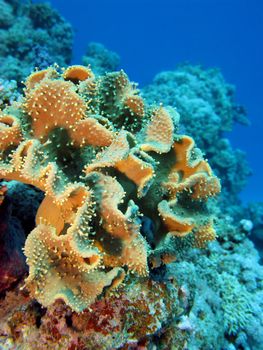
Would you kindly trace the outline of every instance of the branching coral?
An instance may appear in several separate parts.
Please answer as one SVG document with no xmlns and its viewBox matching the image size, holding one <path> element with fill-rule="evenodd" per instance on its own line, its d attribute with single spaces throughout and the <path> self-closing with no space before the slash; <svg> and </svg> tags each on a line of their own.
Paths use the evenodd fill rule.
<svg viewBox="0 0 263 350">
<path fill-rule="evenodd" d="M 98 74 L 104 74 L 107 72 L 116 71 L 120 63 L 120 59 L 119 55 L 115 52 L 109 50 L 105 47 L 101 43 L 91 42 L 88 46 L 85 54 L 82 59 L 84 65 L 91 65 L 92 69 Z"/>
<path fill-rule="evenodd" d="M 20 84 L 21 80 L 25 79 L 32 69 L 36 67 L 42 69 L 47 67 L 55 62 L 61 65 L 68 64 L 71 58 L 72 36 L 72 28 L 50 5 L 43 3 L 36 3 L 20 1 L 0 0 L 0 75 L 2 79 L 15 80 Z"/>
<path fill-rule="evenodd" d="M 2 110 L 5 106 L 9 105 L 14 102 L 14 101 L 19 100 L 20 95 L 17 90 L 17 85 L 16 81 L 12 80 L 11 81 L 0 79 L 0 109 Z"/>
<path fill-rule="evenodd" d="M 45 306 L 50 305 L 56 299 L 63 299 L 73 310 L 81 311 L 88 307 L 98 296 L 119 285 L 130 272 L 145 278 L 149 273 L 148 258 L 154 259 L 156 247 L 156 258 L 167 237 L 174 236 L 178 238 L 191 235 L 196 246 L 203 246 L 208 241 L 214 239 L 215 233 L 212 226 L 212 219 L 205 202 L 220 191 L 220 183 L 190 137 L 177 134 L 179 117 L 177 113 L 163 108 L 147 106 L 124 72 L 109 73 L 97 78 L 88 67 L 73 66 L 62 72 L 53 67 L 34 73 L 27 79 L 23 101 L 4 110 L 0 117 L 1 151 L 0 174 L 2 178 L 21 181 L 41 189 L 45 194 L 36 216 L 36 227 L 27 238 L 25 252 L 30 270 L 26 285 L 32 295 Z M 141 223 L 147 218 L 152 223 L 154 244 L 149 241 Z M 170 262 L 169 258 L 161 259 L 163 263 Z"/>
<path fill-rule="evenodd" d="M 212 242 L 205 251 L 189 250 L 182 260 L 178 259 L 175 263 L 168 266 L 169 274 L 174 277 L 184 291 L 186 315 L 192 328 L 192 333 L 188 342 L 188 349 L 230 349 L 234 348 L 253 349 L 261 349 L 263 336 L 263 319 L 261 311 L 263 300 L 263 268 L 260 264 L 258 253 L 250 240 L 240 231 L 240 227 L 235 227 L 229 217 L 221 213 L 218 217 L 216 226 L 219 237 L 217 241 Z M 221 240 L 226 235 L 227 239 Z"/>
</svg>

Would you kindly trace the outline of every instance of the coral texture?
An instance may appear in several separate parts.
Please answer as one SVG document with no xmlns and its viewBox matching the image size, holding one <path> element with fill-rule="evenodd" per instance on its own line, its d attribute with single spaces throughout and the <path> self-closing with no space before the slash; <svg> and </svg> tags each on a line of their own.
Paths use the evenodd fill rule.
<svg viewBox="0 0 263 350">
<path fill-rule="evenodd" d="M 99 75 L 105 74 L 105 73 L 109 72 L 116 71 L 119 66 L 120 62 L 120 58 L 118 54 L 114 52 L 109 50 L 103 45 L 100 43 L 92 42 L 88 45 L 86 53 L 82 58 L 83 64 L 87 66 L 90 65 L 95 73 Z"/>
<path fill-rule="evenodd" d="M 15 80 L 20 83 L 35 67 L 45 68 L 55 62 L 61 65 L 69 64 L 71 58 L 72 36 L 72 28 L 58 13 L 47 4 L 43 3 L 35 3 L 19 1 L 1 0 L 0 3 L 0 75 L 1 79 Z"/>
<path fill-rule="evenodd" d="M 20 94 L 17 90 L 17 82 L 14 80 L 10 80 L 12 81 L 0 79 L 0 110 L 4 109 L 6 106 L 11 104 L 15 101 L 17 101 L 19 100 L 21 95 Z"/>
<path fill-rule="evenodd" d="M 184 315 L 188 323 L 189 336 L 187 349 L 191 350 L 200 349 L 208 350 L 212 349 L 261 349 L 263 340 L 263 319 L 261 310 L 263 305 L 263 267 L 259 263 L 259 256 L 251 241 L 246 236 L 239 225 L 235 223 L 231 217 L 218 213 L 216 225 L 218 240 L 211 243 L 207 249 L 201 251 L 189 250 L 185 253 L 184 258 L 179 260 L 175 263 L 169 265 L 167 273 L 174 277 L 184 292 L 184 303 L 185 311 Z"/>
<path fill-rule="evenodd" d="M 191 136 L 195 139 L 197 146 L 201 148 L 204 152 L 215 172 L 222 181 L 222 206 L 224 207 L 238 203 L 238 194 L 244 188 L 247 178 L 250 174 L 250 170 L 245 157 L 245 153 L 237 149 L 233 149 L 228 139 L 225 138 L 225 132 L 231 130 L 235 122 L 247 125 L 248 121 L 243 108 L 235 103 L 234 94 L 234 87 L 226 83 L 222 75 L 218 69 L 204 69 L 200 66 L 184 65 L 180 65 L 176 70 L 158 73 L 152 83 L 144 87 L 142 91 L 144 97 L 150 103 L 158 103 L 162 102 L 164 106 L 171 106 L 176 108 L 180 114 L 181 118 L 181 124 L 187 134 Z"/>
<path fill-rule="evenodd" d="M 47 309 L 43 309 L 22 291 L 17 289 L 7 293 L 5 302 L 0 301 L 0 315 L 1 321 L 0 330 L 5 336 L 0 338 L 0 347 L 6 349 L 12 349 L 25 346 L 27 350 L 47 350 L 52 349 L 89 350 L 96 349 L 100 350 L 121 349 L 145 349 L 153 337 L 158 332 L 162 325 L 170 322 L 171 317 L 177 318 L 180 311 L 177 300 L 177 288 L 168 281 L 161 283 L 145 280 L 140 284 L 134 283 L 134 279 L 119 287 L 118 293 L 108 295 L 92 304 L 88 309 L 81 313 L 74 312 L 61 301 L 57 301 Z M 184 341 L 186 337 L 182 333 L 181 337 Z"/>
<path fill-rule="evenodd" d="M 214 239 L 213 218 L 205 202 L 220 191 L 220 183 L 190 137 L 177 134 L 179 117 L 176 112 L 159 107 L 147 106 L 123 71 L 107 74 L 97 79 L 89 67 L 73 66 L 60 72 L 53 67 L 32 73 L 25 82 L 25 92 L 22 102 L 6 108 L 0 116 L 1 155 L 0 176 L 8 180 L 15 180 L 32 185 L 44 192 L 45 197 L 39 207 L 36 217 L 36 226 L 26 239 L 25 250 L 30 272 L 25 284 L 32 295 L 44 306 L 48 306 L 58 299 L 63 299 L 74 311 L 82 311 L 94 302 L 97 297 L 116 287 L 132 273 L 144 279 L 149 273 L 149 262 L 160 261 L 165 264 L 176 257 L 176 248 L 171 257 L 160 254 L 162 245 L 171 237 L 181 238 L 192 237 L 192 245 L 199 247 Z M 148 238 L 143 225 L 148 220 L 152 226 L 152 237 Z"/>
</svg>

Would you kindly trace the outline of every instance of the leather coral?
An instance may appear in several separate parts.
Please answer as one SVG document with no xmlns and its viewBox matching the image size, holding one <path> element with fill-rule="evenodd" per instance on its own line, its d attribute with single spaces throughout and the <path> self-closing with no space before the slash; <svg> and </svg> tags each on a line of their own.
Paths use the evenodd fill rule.
<svg viewBox="0 0 263 350">
<path fill-rule="evenodd" d="M 163 243 L 168 236 L 181 237 L 191 235 L 196 236 L 196 245 L 201 247 L 215 236 L 211 215 L 206 205 L 207 199 L 220 192 L 220 183 L 190 137 L 177 134 L 179 117 L 176 111 L 170 111 L 161 106 L 147 106 L 134 85 L 123 71 L 111 73 L 96 77 L 88 67 L 72 66 L 62 72 L 53 67 L 32 73 L 26 81 L 23 101 L 4 110 L 0 116 L 0 152 L 0 178 L 16 180 L 35 186 L 45 192 L 45 197 L 38 210 L 35 228 L 28 237 L 24 248 L 30 273 L 25 283 L 32 296 L 45 306 L 50 305 L 55 299 L 62 299 L 75 311 L 82 311 L 107 290 L 115 288 L 131 273 L 146 279 L 149 273 L 149 258 Z M 152 238 L 147 233 L 143 224 L 146 218 L 152 223 Z"/>
</svg>

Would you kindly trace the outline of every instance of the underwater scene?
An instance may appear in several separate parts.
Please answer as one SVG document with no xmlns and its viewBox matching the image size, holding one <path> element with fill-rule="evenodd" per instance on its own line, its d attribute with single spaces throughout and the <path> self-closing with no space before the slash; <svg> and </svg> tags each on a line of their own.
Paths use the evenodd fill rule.
<svg viewBox="0 0 263 350">
<path fill-rule="evenodd" d="M 54 0 L 50 1 L 0 0 L 0 350 L 263 350 L 263 196 L 262 175 L 263 127 L 262 109 L 263 51 L 263 0 Z"/>
</svg>

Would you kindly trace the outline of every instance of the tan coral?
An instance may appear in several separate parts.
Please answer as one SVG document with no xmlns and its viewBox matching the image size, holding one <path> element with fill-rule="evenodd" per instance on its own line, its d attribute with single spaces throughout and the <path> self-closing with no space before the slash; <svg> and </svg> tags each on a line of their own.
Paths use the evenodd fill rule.
<svg viewBox="0 0 263 350">
<path fill-rule="evenodd" d="M 45 70 L 36 71 L 30 74 L 25 83 L 26 88 L 30 90 L 31 89 L 32 89 L 45 78 L 51 78 L 51 77 L 56 75 L 56 71 L 54 68 L 50 67 L 51 68 L 43 69 Z"/>
<path fill-rule="evenodd" d="M 173 234 L 179 237 L 182 237 L 190 233 L 195 226 L 195 222 L 194 222 L 193 218 L 181 217 L 177 214 L 172 211 L 170 207 L 171 203 L 168 203 L 168 202 L 164 200 L 158 204 L 158 210 L 160 214 L 162 220 L 169 233 Z"/>
<path fill-rule="evenodd" d="M 162 252 L 161 254 L 158 254 L 158 250 L 157 250 L 154 255 L 150 256 L 150 263 L 153 269 L 154 268 L 159 268 L 162 264 L 166 265 L 176 261 L 176 257 L 174 254 L 165 252 L 166 253 Z"/>
<path fill-rule="evenodd" d="M 168 191 L 169 199 L 161 201 L 158 205 L 158 212 L 165 228 L 172 234 L 178 237 L 184 237 L 194 230 L 202 232 L 203 236 L 208 235 L 213 236 L 207 224 L 207 219 L 206 214 L 202 215 L 197 215 L 192 211 L 188 211 L 181 207 L 178 196 L 183 192 L 189 194 L 190 200 L 204 200 L 216 194 L 220 191 L 220 183 L 217 177 L 214 176 L 210 167 L 206 161 L 201 158 L 197 150 L 194 149 L 194 143 L 193 139 L 187 136 L 183 136 L 173 143 L 173 145 L 170 157 L 171 166 L 167 175 L 162 184 L 163 188 Z"/>
<path fill-rule="evenodd" d="M 144 101 L 142 97 L 138 95 L 138 91 L 136 88 L 136 84 L 130 82 L 126 74 L 122 70 L 119 72 L 108 73 L 111 77 L 112 81 L 112 85 L 117 102 L 124 110 L 129 112 L 131 116 L 138 118 L 143 118 L 145 115 L 145 105 Z"/>
<path fill-rule="evenodd" d="M 127 157 L 130 149 L 128 140 L 127 139 L 127 133 L 123 131 L 121 131 L 114 139 L 110 146 L 101 152 L 96 155 L 96 159 L 90 164 L 86 165 L 85 169 L 85 173 L 87 174 L 98 168 L 102 168 L 115 166 L 116 163 L 123 159 Z"/>
<path fill-rule="evenodd" d="M 133 95 L 129 96 L 129 95 L 125 97 L 123 103 L 126 108 L 128 108 L 131 113 L 134 114 L 139 117 L 143 117 L 145 115 L 144 102 L 141 96 L 135 95 Z"/>
<path fill-rule="evenodd" d="M 108 254 L 104 258 L 105 264 L 110 265 L 108 266 L 127 265 L 131 270 L 145 276 L 148 272 L 147 261 L 147 252 L 148 248 L 146 242 L 140 234 L 140 224 L 134 220 L 138 215 L 138 210 L 134 203 L 130 201 L 125 215 L 118 207 L 123 201 L 125 193 L 121 185 L 114 178 L 97 173 L 92 173 L 91 176 L 95 181 L 94 191 L 99 204 L 97 209 L 100 217 L 102 226 L 109 235 L 120 240 L 117 251 L 108 251 Z M 102 247 L 104 243 L 102 239 Z"/>
<path fill-rule="evenodd" d="M 143 143 L 140 148 L 145 151 L 154 151 L 158 153 L 165 153 L 169 151 L 172 145 L 173 141 L 174 125 L 171 116 L 162 106 L 154 111 L 150 121 L 146 128 L 145 133 L 145 138 Z"/>
<path fill-rule="evenodd" d="M 176 162 L 171 172 L 172 174 L 176 171 L 179 181 L 182 181 L 194 174 L 198 172 L 204 172 L 211 176 L 212 171 L 210 167 L 206 161 L 199 158 L 192 160 L 191 157 L 191 152 L 193 152 L 194 145 L 194 141 L 191 137 L 187 136 L 182 136 L 178 141 L 174 142 L 173 146 L 173 150 L 175 154 L 176 158 Z"/>
<path fill-rule="evenodd" d="M 207 162 L 199 157 L 195 159 L 194 148 L 194 142 L 192 138 L 187 136 L 183 136 L 177 141 L 173 143 L 173 151 L 175 154 L 175 163 L 172 168 L 167 180 L 163 184 L 169 191 L 171 198 L 176 198 L 176 193 L 181 192 L 186 190 L 192 193 L 192 198 L 199 199 L 214 195 L 220 192 L 220 181 L 212 174 L 212 170 Z"/>
<path fill-rule="evenodd" d="M 147 250 L 149 249 L 144 239 L 140 235 L 136 235 L 130 243 L 126 242 L 123 242 L 122 253 L 121 255 L 104 255 L 104 262 L 105 266 L 117 267 L 118 266 L 126 266 L 130 269 L 128 270 L 141 276 L 148 276 L 149 272 L 147 262 Z"/>
<path fill-rule="evenodd" d="M 98 146 L 103 147 L 108 146 L 112 143 L 114 136 L 112 132 L 99 123 L 96 119 L 92 118 L 86 118 L 86 119 L 79 121 L 73 128 L 69 129 L 69 134 L 70 138 L 75 146 L 82 147 L 86 145 Z"/>
<path fill-rule="evenodd" d="M 4 150 L 8 147 L 17 145 L 21 142 L 22 138 L 22 132 L 20 124 L 20 121 L 15 117 L 11 115 L 7 115 L 3 114 L 4 115 L 0 115 L 0 150 Z"/>
<path fill-rule="evenodd" d="M 7 191 L 7 186 L 0 184 L 0 206 L 3 202 Z"/>
<path fill-rule="evenodd" d="M 74 90 L 74 85 L 70 82 L 59 80 L 55 80 L 45 79 L 37 85 L 34 89 L 30 89 L 26 91 L 26 101 L 24 105 L 26 112 L 32 117 L 32 127 L 35 138 L 41 139 L 46 138 L 50 131 L 56 127 L 64 127 L 69 130 L 72 126 L 85 117 L 85 113 L 86 107 L 85 103 Z"/>
<path fill-rule="evenodd" d="M 192 197 L 192 198 L 197 199 L 212 197 L 221 192 L 221 186 L 219 181 L 217 177 L 213 176 L 206 176 L 204 175 L 199 177 L 201 178 L 197 180 L 193 186 L 191 186 L 193 192 Z"/>
<path fill-rule="evenodd" d="M 72 81 L 73 83 L 77 83 L 81 81 L 84 81 L 90 78 L 94 78 L 94 75 L 92 71 L 89 67 L 85 67 L 80 65 L 74 65 L 69 67 L 64 71 L 63 75 L 63 79 Z"/>
<path fill-rule="evenodd" d="M 1 178 L 20 181 L 35 186 L 44 192 L 45 196 L 36 215 L 36 227 L 28 236 L 25 248 L 29 269 L 29 276 L 26 282 L 32 296 L 46 306 L 61 297 L 73 310 L 81 311 L 88 307 L 98 297 L 120 284 L 126 274 L 132 273 L 148 278 L 148 257 L 156 257 L 155 266 L 171 262 L 175 257 L 173 244 L 190 233 L 195 245 L 202 247 L 215 236 L 209 212 L 205 204 L 206 200 L 220 190 L 219 182 L 190 137 L 175 135 L 178 114 L 171 114 L 162 107 L 154 109 L 147 106 L 139 95 L 135 85 L 130 83 L 125 72 L 110 73 L 98 78 L 86 67 L 72 66 L 61 73 L 54 68 L 34 73 L 27 79 L 23 107 L 18 104 L 0 116 L 1 155 L 0 162 Z M 156 241 L 152 242 L 156 249 L 151 250 L 146 237 Z M 146 227 L 147 218 L 153 227 Z M 160 254 L 151 254 L 157 249 Z M 165 237 L 169 238 L 162 247 Z"/>
<path fill-rule="evenodd" d="M 51 195 L 46 195 L 39 208 L 37 213 L 36 220 L 36 224 L 43 224 L 51 226 L 56 228 L 56 234 L 58 235 L 62 234 L 63 229 L 68 225 L 73 224 L 76 219 L 76 214 L 78 209 L 83 206 L 85 202 L 90 198 L 90 194 L 87 189 L 87 188 L 76 185 L 70 185 L 63 191 L 61 195 L 56 196 L 53 192 Z"/>
<path fill-rule="evenodd" d="M 90 164 L 86 166 L 85 170 L 86 174 L 90 173 L 94 170 L 101 168 L 109 167 L 113 167 L 121 172 L 126 175 L 129 179 L 135 183 L 138 188 L 137 192 L 139 197 L 141 197 L 145 188 L 154 175 L 154 170 L 152 166 L 148 163 L 139 158 L 134 154 L 129 154 L 130 148 L 128 138 L 132 138 L 128 132 L 121 131 L 114 140 L 109 147 L 100 153 L 98 153 L 96 159 Z"/>
<path fill-rule="evenodd" d="M 118 281 L 123 270 L 119 268 L 115 268 L 108 272 L 99 271 L 95 268 L 99 260 L 98 253 L 95 248 L 91 249 L 83 255 L 71 247 L 70 240 L 67 235 L 57 236 L 54 229 L 50 226 L 40 225 L 32 231 L 25 245 L 25 252 L 30 269 L 30 274 L 26 281 L 27 287 L 30 291 L 44 306 L 48 306 L 58 299 L 62 299 L 74 310 L 78 312 L 81 311 L 95 300 L 97 296 L 101 294 L 104 288 L 109 287 L 109 289 L 116 278 Z"/>
<path fill-rule="evenodd" d="M 207 243 L 216 239 L 216 233 L 213 227 L 211 222 L 206 225 L 199 227 L 194 233 L 194 243 L 195 247 L 199 248 L 203 248 L 206 247 Z"/>
<path fill-rule="evenodd" d="M 60 181 L 60 172 L 55 162 L 50 162 L 42 165 L 42 144 L 37 140 L 31 138 L 20 143 L 15 152 L 12 153 L 10 164 L 1 164 L 0 169 L 3 178 L 10 180 L 15 180 L 23 182 L 23 183 L 32 185 L 40 189 L 45 192 L 47 196 L 52 196 L 54 199 L 60 186 L 60 191 L 64 190 L 63 182 Z"/>
<path fill-rule="evenodd" d="M 150 181 L 152 180 L 155 175 L 153 167 L 151 165 L 137 157 L 133 154 L 130 154 L 126 159 L 120 160 L 120 161 L 116 163 L 116 169 L 117 169 L 124 174 L 137 185 L 137 194 L 139 198 L 143 196 L 145 191 L 145 187 L 147 189 L 148 186 Z"/>
<path fill-rule="evenodd" d="M 34 137 L 45 141 L 50 131 L 56 128 L 62 128 L 67 129 L 73 143 L 78 146 L 83 146 L 89 144 L 96 146 L 105 146 L 110 144 L 112 140 L 112 133 L 95 119 L 91 118 L 85 118 L 86 105 L 82 98 L 76 93 L 74 84 L 69 81 L 45 79 L 34 88 L 26 90 L 25 103 L 24 102 L 25 109 L 32 119 L 32 126 Z"/>
<path fill-rule="evenodd" d="M 67 188 L 60 197 L 52 198 L 47 196 L 42 203 L 38 211 L 36 221 L 38 225 L 34 231 L 30 234 L 30 239 L 26 241 L 25 251 L 30 269 L 30 274 L 26 282 L 27 286 L 43 305 L 48 306 L 57 299 L 62 298 L 74 311 L 81 311 L 88 305 L 96 299 L 106 287 L 111 288 L 118 285 L 124 277 L 123 270 L 117 267 L 106 273 L 98 269 L 102 261 L 102 255 L 90 239 L 89 222 L 93 214 L 89 207 L 93 203 L 90 195 L 85 187 L 79 187 L 76 185 L 74 189 L 72 186 Z"/>
</svg>

